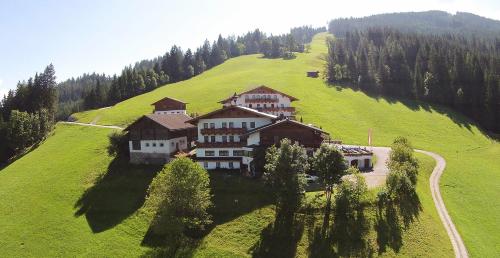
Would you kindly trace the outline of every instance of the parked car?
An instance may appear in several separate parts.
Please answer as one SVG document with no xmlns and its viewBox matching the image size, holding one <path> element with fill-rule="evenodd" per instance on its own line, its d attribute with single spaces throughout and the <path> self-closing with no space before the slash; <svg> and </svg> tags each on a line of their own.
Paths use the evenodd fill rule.
<svg viewBox="0 0 500 258">
<path fill-rule="evenodd" d="M 305 177 L 308 184 L 312 183 L 316 183 L 319 179 L 319 177 L 317 176 L 306 174 Z"/>
</svg>

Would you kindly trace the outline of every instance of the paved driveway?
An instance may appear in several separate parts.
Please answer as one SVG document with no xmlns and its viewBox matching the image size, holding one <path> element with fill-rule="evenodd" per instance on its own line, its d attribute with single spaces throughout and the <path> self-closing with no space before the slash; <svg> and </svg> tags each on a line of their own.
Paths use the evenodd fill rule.
<svg viewBox="0 0 500 258">
<path fill-rule="evenodd" d="M 368 188 L 372 188 L 384 185 L 386 177 L 389 171 L 386 165 L 386 163 L 389 157 L 390 148 L 386 147 L 366 147 L 372 150 L 377 160 L 373 167 L 373 170 L 369 172 L 362 172 L 361 175 L 365 177 Z"/>
</svg>

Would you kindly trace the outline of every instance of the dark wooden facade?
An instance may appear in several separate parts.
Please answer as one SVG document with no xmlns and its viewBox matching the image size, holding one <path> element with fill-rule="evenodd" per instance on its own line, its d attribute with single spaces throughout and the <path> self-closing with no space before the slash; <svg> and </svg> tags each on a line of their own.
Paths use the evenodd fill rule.
<svg viewBox="0 0 500 258">
<path fill-rule="evenodd" d="M 324 139 L 322 131 L 313 128 L 308 126 L 299 124 L 295 122 L 290 121 L 286 121 L 260 130 L 260 144 L 264 146 L 278 145 L 281 140 L 285 138 L 289 139 L 293 142 L 299 142 L 299 144 L 309 148 L 319 148 Z"/>
<path fill-rule="evenodd" d="M 186 110 L 186 105 L 187 103 L 174 99 L 166 97 L 152 104 L 155 108 L 155 111 L 160 111 L 179 110 Z"/>
</svg>

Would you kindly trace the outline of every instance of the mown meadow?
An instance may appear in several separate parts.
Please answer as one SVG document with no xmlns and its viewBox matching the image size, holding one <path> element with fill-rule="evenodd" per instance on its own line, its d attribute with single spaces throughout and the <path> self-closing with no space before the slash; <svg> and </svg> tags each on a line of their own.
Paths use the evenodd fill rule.
<svg viewBox="0 0 500 258">
<path fill-rule="evenodd" d="M 232 94 L 260 85 L 266 85 L 299 98 L 294 104 L 304 122 L 320 126 L 331 134 L 333 138 L 354 144 L 367 144 L 367 130 L 373 128 L 373 145 L 388 146 L 396 136 L 406 136 L 416 148 L 437 152 L 447 160 L 447 167 L 440 184 L 445 203 L 472 256 L 494 256 L 499 253 L 500 227 L 495 217 L 500 213 L 499 197 L 500 145 L 488 137 L 468 119 L 445 108 L 418 102 L 371 96 L 349 88 L 326 84 L 321 78 L 309 78 L 304 75 L 308 70 L 323 70 L 326 34 L 319 34 L 313 39 L 310 53 L 299 53 L 294 60 L 266 59 L 258 55 L 244 56 L 228 60 L 223 64 L 189 80 L 165 86 L 117 104 L 113 107 L 74 114 L 79 122 L 92 122 L 105 125 L 127 125 L 142 115 L 152 111 L 151 103 L 166 96 L 177 98 L 188 102 L 188 112 L 201 114 L 219 107 L 218 101 Z M 149 246 L 145 238 L 150 220 L 140 212 L 149 183 L 160 168 L 128 165 L 126 161 L 113 159 L 106 154 L 107 136 L 112 130 L 89 127 L 58 125 L 53 135 L 37 149 L 0 171 L 0 247 L 5 256 L 35 255 L 60 256 L 76 255 L 87 256 L 125 256 L 154 255 L 157 250 Z M 210 257 L 216 254 L 229 257 L 250 256 L 263 231 L 273 219 L 274 212 L 259 183 L 236 177 L 222 178 L 218 175 L 212 175 L 214 184 L 216 223 L 207 235 L 185 250 L 185 256 Z M 433 204 L 428 185 L 428 179 L 434 164 L 430 158 L 418 154 L 422 163 L 418 189 L 423 208 L 419 218 L 402 236 L 402 246 L 398 253 L 389 247 L 381 256 L 452 256 L 451 246 Z M 297 242 L 296 256 L 307 256 L 309 243 L 306 226 L 302 236 Z"/>
</svg>

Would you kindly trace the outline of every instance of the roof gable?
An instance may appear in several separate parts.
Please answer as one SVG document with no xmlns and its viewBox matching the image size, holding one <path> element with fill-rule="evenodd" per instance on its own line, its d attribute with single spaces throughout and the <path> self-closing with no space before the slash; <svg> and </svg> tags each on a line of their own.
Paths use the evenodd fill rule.
<svg viewBox="0 0 500 258">
<path fill-rule="evenodd" d="M 140 118 L 131 124 L 123 130 L 128 131 L 134 127 L 137 124 L 146 119 L 150 120 L 163 127 L 171 131 L 186 129 L 191 128 L 195 128 L 195 126 L 186 122 L 192 118 L 184 114 L 148 114 L 150 115 L 145 115 Z"/>
<path fill-rule="evenodd" d="M 294 101 L 298 100 L 298 99 L 292 96 L 276 90 L 267 86 L 263 85 L 260 86 L 252 89 L 238 94 L 235 93 L 235 94 L 223 100 L 219 101 L 219 103 L 225 103 L 229 101 L 230 101 L 236 97 L 239 97 L 245 94 L 279 94 L 287 97 L 291 100 L 289 101 Z"/>
<path fill-rule="evenodd" d="M 239 106 L 230 106 L 228 107 L 224 107 L 220 109 L 216 110 L 189 120 L 188 122 L 193 123 L 197 122 L 201 119 L 220 118 L 237 118 L 256 117 L 260 117 L 272 119 L 276 119 L 277 117 L 273 115 L 257 111 L 257 110 L 245 107 Z"/>
<path fill-rule="evenodd" d="M 298 122 L 298 121 L 287 119 L 283 119 L 285 120 L 279 120 L 274 123 L 260 127 L 250 131 L 243 135 L 250 135 L 254 133 L 272 128 L 274 128 L 285 125 L 289 124 L 290 125 L 302 127 L 313 130 L 317 131 L 323 134 L 329 134 L 321 129 L 313 126 Z"/>
<path fill-rule="evenodd" d="M 163 102 L 171 102 L 181 104 L 189 104 L 187 103 L 182 101 L 174 98 L 169 97 L 165 97 L 151 104 L 152 105 L 153 105 Z"/>
</svg>

